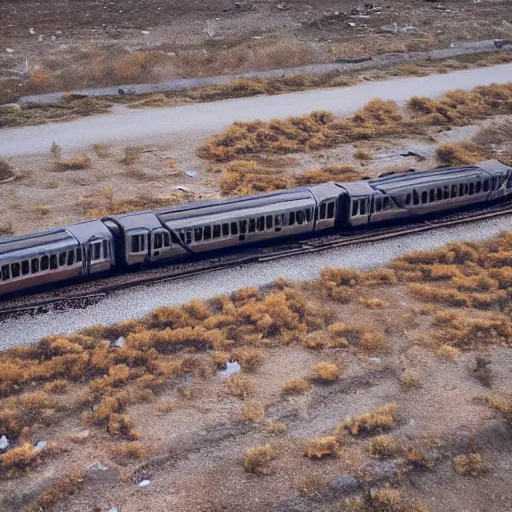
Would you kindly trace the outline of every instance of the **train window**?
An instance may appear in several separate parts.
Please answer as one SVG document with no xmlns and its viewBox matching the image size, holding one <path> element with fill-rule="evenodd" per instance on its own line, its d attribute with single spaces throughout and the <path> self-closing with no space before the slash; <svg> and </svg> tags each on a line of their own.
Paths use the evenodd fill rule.
<svg viewBox="0 0 512 512">
<path fill-rule="evenodd" d="M 295 224 L 295 212 L 289 212 L 289 220 L 288 225 L 292 225 Z"/>
<path fill-rule="evenodd" d="M 177 244 L 179 244 L 179 240 L 178 236 L 177 236 L 175 231 L 171 231 L 171 239 L 172 243 Z"/>
<path fill-rule="evenodd" d="M 383 202 L 383 210 L 388 210 L 392 209 L 392 205 L 389 197 L 384 197 Z"/>
<path fill-rule="evenodd" d="M 507 183 L 507 188 L 512 188 L 512 170 L 510 173 L 509 171 Z"/>
<path fill-rule="evenodd" d="M 221 235 L 221 225 L 214 225 L 213 228 L 213 238 L 219 238 Z"/>
<path fill-rule="evenodd" d="M 222 236 L 229 236 L 229 223 L 223 223 L 222 226 Z"/>
<path fill-rule="evenodd" d="M 165 232 L 163 235 L 164 246 L 166 247 L 170 247 L 170 242 L 169 233 Z"/>
<path fill-rule="evenodd" d="M 254 233 L 256 229 L 256 219 L 252 218 L 250 219 L 249 220 L 249 233 Z"/>
<path fill-rule="evenodd" d="M 475 192 L 475 185 L 472 181 L 469 185 L 469 195 L 473 195 Z"/>
<path fill-rule="evenodd" d="M 163 245 L 163 234 L 161 233 L 157 233 L 155 234 L 154 235 L 154 239 L 153 243 L 154 249 L 161 249 Z"/>
<path fill-rule="evenodd" d="M 67 265 L 69 266 L 74 264 L 75 258 L 75 252 L 76 251 L 72 250 L 68 252 L 67 261 Z"/>
<path fill-rule="evenodd" d="M 457 185 L 455 184 L 451 186 L 451 198 L 453 198 L 457 197 Z"/>
<path fill-rule="evenodd" d="M 264 231 L 265 229 L 265 217 L 263 216 L 259 216 L 257 222 L 257 230 L 260 231 Z"/>
<path fill-rule="evenodd" d="M 268 230 L 273 228 L 273 218 L 270 214 L 269 216 L 266 216 L 266 229 Z"/>
<path fill-rule="evenodd" d="M 406 196 L 405 203 L 406 205 L 410 205 L 411 204 L 411 200 L 412 198 L 411 194 L 407 194 Z"/>
<path fill-rule="evenodd" d="M 376 212 L 380 212 L 382 209 L 382 198 L 376 198 L 373 205 L 373 211 Z"/>
<path fill-rule="evenodd" d="M 420 197 L 418 192 L 415 188 L 413 191 L 413 204 L 415 205 L 419 205 L 420 203 Z"/>
<path fill-rule="evenodd" d="M 237 222 L 231 222 L 231 235 L 237 235 L 238 233 L 238 226 Z"/>
<path fill-rule="evenodd" d="M 244 234 L 247 233 L 247 220 L 244 220 L 240 221 L 240 234 Z"/>
<path fill-rule="evenodd" d="M 31 260 L 31 271 L 32 273 L 36 273 L 39 272 L 39 258 L 35 258 Z"/>
<path fill-rule="evenodd" d="M 482 183 L 479 181 L 477 181 L 476 184 L 476 193 L 480 193 L 482 188 Z"/>
<path fill-rule="evenodd" d="M 487 179 L 483 181 L 483 190 L 484 192 L 488 192 L 489 190 L 489 180 Z"/>
<path fill-rule="evenodd" d="M 463 196 L 464 194 L 464 184 L 460 184 L 459 187 L 459 196 Z"/>
<path fill-rule="evenodd" d="M 78 262 L 82 262 L 82 248 L 80 247 L 76 249 L 76 261 Z"/>
<path fill-rule="evenodd" d="M 136 253 L 140 252 L 140 240 L 138 235 L 132 235 L 131 240 L 131 251 L 132 253 Z"/>
<path fill-rule="evenodd" d="M 197 242 L 201 242 L 203 238 L 203 228 L 201 227 L 196 227 L 194 230 L 194 241 Z"/>
<path fill-rule="evenodd" d="M 103 240 L 102 244 L 103 246 L 103 257 L 104 259 L 108 259 L 109 257 L 109 245 L 108 240 Z"/>
<path fill-rule="evenodd" d="M 204 229 L 204 240 L 208 240 L 211 239 L 211 226 L 205 226 Z"/>
<path fill-rule="evenodd" d="M 281 215 L 276 215 L 275 218 L 275 229 L 276 231 L 280 231 L 281 229 L 281 224 L 282 220 Z"/>
<path fill-rule="evenodd" d="M 327 206 L 327 218 L 331 219 L 334 218 L 335 204 L 334 202 L 330 202 Z"/>
<path fill-rule="evenodd" d="M 434 202 L 435 200 L 435 189 L 431 189 L 429 192 L 429 202 Z"/>
<path fill-rule="evenodd" d="M 428 195 L 429 195 L 427 191 L 423 191 L 421 195 L 421 202 L 422 204 L 426 204 L 428 201 Z M 430 193 L 431 200 L 433 200 L 433 195 L 431 190 Z"/>
<path fill-rule="evenodd" d="M 357 200 L 354 200 L 352 203 L 352 214 L 350 215 L 354 216 L 358 215 L 358 211 L 359 203 Z"/>
<path fill-rule="evenodd" d="M 20 276 L 21 272 L 20 263 L 16 262 L 11 265 L 11 269 L 12 277 L 15 278 Z"/>
<path fill-rule="evenodd" d="M 101 243 L 97 243 L 93 244 L 93 255 L 92 259 L 95 260 L 100 260 L 101 258 Z M 142 236 L 141 237 L 141 250 L 144 250 L 144 240 Z"/>
<path fill-rule="evenodd" d="M 303 221 L 304 215 L 303 211 L 297 211 L 296 214 L 296 219 L 298 224 L 303 224 Z"/>
<path fill-rule="evenodd" d="M 42 271 L 45 271 L 49 269 L 49 257 L 47 256 L 43 256 L 41 259 L 41 267 L 40 267 Z"/>
<path fill-rule="evenodd" d="M 8 265 L 4 265 L 3 267 L 2 265 L 1 272 L 2 278 L 3 280 L 7 280 L 10 279 L 10 270 Z"/>
<path fill-rule="evenodd" d="M 444 189 L 440 188 L 435 189 L 437 190 L 437 200 L 442 200 L 443 198 L 443 190 Z"/>
<path fill-rule="evenodd" d="M 360 213 L 361 215 L 365 215 L 366 213 L 366 199 L 361 199 L 360 202 Z"/>
<path fill-rule="evenodd" d="M 30 273 L 30 264 L 29 260 L 23 260 L 21 264 L 22 275 L 26 275 Z"/>
<path fill-rule="evenodd" d="M 450 198 L 450 193 L 449 186 L 447 185 L 443 187 L 443 199 L 445 199 L 445 200 Z"/>
<path fill-rule="evenodd" d="M 186 231 L 186 244 L 189 245 L 192 243 L 192 235 L 193 231 L 192 228 L 187 228 Z"/>
<path fill-rule="evenodd" d="M 182 243 L 185 243 L 185 232 L 184 230 L 180 230 L 178 233 Z"/>
<path fill-rule="evenodd" d="M 324 203 L 325 204 L 321 204 L 320 209 L 320 214 L 319 218 L 321 219 L 325 219 L 326 217 L 326 204 Z M 352 215 L 357 215 L 357 210 L 355 214 Z M 358 202 L 356 201 L 355 201 L 356 203 Z"/>
<path fill-rule="evenodd" d="M 309 208 L 305 210 L 306 220 L 307 223 L 310 223 L 312 218 L 311 212 L 311 208 L 310 210 Z"/>
<path fill-rule="evenodd" d="M 491 181 L 491 189 L 494 190 L 495 190 L 497 182 L 497 181 L 496 177 L 493 177 Z"/>
<path fill-rule="evenodd" d="M 66 260 L 67 254 L 64 252 L 59 254 L 59 266 L 64 266 L 66 264 Z"/>
<path fill-rule="evenodd" d="M 57 255 L 50 255 L 50 268 L 51 270 L 56 269 L 58 268 L 57 259 Z"/>
</svg>

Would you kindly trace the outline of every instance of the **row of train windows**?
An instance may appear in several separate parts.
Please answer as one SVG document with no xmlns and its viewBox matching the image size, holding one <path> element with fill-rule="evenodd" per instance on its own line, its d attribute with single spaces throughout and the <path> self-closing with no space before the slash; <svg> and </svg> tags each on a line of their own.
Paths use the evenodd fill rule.
<svg viewBox="0 0 512 512">
<path fill-rule="evenodd" d="M 55 270 L 61 267 L 70 266 L 82 262 L 82 248 L 78 248 L 57 254 L 46 255 L 36 258 L 28 259 L 2 266 L 0 273 L 1 279 L 4 280 L 51 270 Z M 108 241 L 104 240 L 90 245 L 88 249 L 88 259 L 95 261 L 109 258 L 109 250 Z"/>
<path fill-rule="evenodd" d="M 352 216 L 363 215 L 367 214 L 367 201 L 366 197 L 365 199 L 354 200 L 352 203 Z M 385 197 L 381 198 L 376 198 L 374 202 L 373 209 L 374 212 L 378 212 L 388 210 L 392 208 L 392 204 L 389 197 Z"/>
<path fill-rule="evenodd" d="M 131 253 L 140 253 L 146 251 L 146 234 L 139 235 L 131 235 Z M 153 248 L 156 250 L 162 249 L 164 247 L 170 247 L 170 238 L 169 233 L 165 232 L 163 233 L 158 233 L 154 234 L 153 241 Z"/>
<path fill-rule="evenodd" d="M 490 188 L 490 183 L 488 179 L 487 180 L 461 184 L 446 185 L 442 187 L 433 188 L 429 190 L 422 191 L 420 196 L 419 192 L 415 190 L 410 194 L 406 194 L 405 204 L 410 205 L 411 203 L 415 205 L 424 204 L 437 201 L 444 200 L 476 194 L 489 192 Z M 495 178 L 492 178 L 492 188 L 495 189 Z"/>
</svg>

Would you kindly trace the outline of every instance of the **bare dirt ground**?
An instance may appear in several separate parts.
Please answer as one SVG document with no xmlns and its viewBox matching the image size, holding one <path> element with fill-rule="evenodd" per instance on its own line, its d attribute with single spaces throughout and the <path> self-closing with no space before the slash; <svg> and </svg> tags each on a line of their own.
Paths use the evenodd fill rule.
<svg viewBox="0 0 512 512">
<path fill-rule="evenodd" d="M 3 381 L 0 420 L 17 447 L 42 440 L 58 443 L 34 461 L 17 460 L 14 449 L 0 456 L 1 510 L 103 511 L 115 507 L 124 512 L 149 510 L 208 511 L 307 511 L 418 512 L 432 511 L 473 512 L 509 510 L 512 506 L 510 489 L 510 374 L 512 370 L 509 275 L 510 234 L 483 244 L 455 244 L 427 255 L 416 253 L 393 265 L 395 270 L 325 272 L 320 281 L 298 286 L 284 281 L 265 291 L 249 290 L 210 303 L 161 310 L 142 322 L 86 330 L 82 336 L 53 337 L 35 347 L 1 355 L 3 369 L 16 368 Z M 230 357 L 241 362 L 242 370 L 228 378 L 221 366 Z M 114 402 L 131 430 L 114 430 L 120 415 L 111 411 Z M 262 447 L 271 455 L 245 458 L 253 447 Z M 65 360 L 71 373 L 53 380 Z M 45 363 L 38 385 L 28 377 Z M 121 332 L 126 335 L 125 346 L 113 346 Z M 358 423 L 342 421 L 367 413 Z M 307 443 L 322 439 L 322 447 Z"/>
<path fill-rule="evenodd" d="M 211 0 L 199 3 L 157 0 L 148 2 L 128 1 L 52 1 L 41 2 L 6 0 L 0 6 L 0 100 L 9 101 L 23 94 L 124 83 L 152 82 L 176 78 L 224 74 L 289 67 L 392 52 L 415 51 L 448 46 L 452 43 L 509 37 L 512 8 L 508 1 L 466 2 L 451 0 L 439 5 L 421 0 L 404 2 L 372 3 L 322 0 L 289 2 L 253 0 Z"/>
</svg>

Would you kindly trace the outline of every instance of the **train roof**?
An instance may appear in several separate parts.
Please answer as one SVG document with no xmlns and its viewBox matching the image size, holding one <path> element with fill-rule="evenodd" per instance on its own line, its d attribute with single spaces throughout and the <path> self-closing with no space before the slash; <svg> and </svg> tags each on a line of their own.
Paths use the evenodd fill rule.
<svg viewBox="0 0 512 512">
<path fill-rule="evenodd" d="M 301 200 L 314 198 L 311 192 L 308 188 L 301 187 L 264 194 L 237 198 L 225 200 L 196 201 L 181 205 L 156 209 L 155 214 L 159 216 L 164 222 L 201 215 L 208 215 L 230 211 L 234 209 L 245 209 L 274 204 L 280 201 L 284 202 Z"/>
<path fill-rule="evenodd" d="M 495 160 L 483 161 L 477 165 L 451 168 L 440 168 L 424 171 L 411 171 L 393 174 L 378 178 L 369 180 L 368 183 L 371 187 L 382 190 L 389 193 L 406 187 L 427 185 L 441 182 L 447 180 L 460 180 L 474 176 L 484 175 L 489 176 L 504 171 L 509 171 L 511 168 Z"/>
<path fill-rule="evenodd" d="M 68 239 L 76 242 L 73 236 L 64 228 L 57 228 L 47 231 L 36 233 L 20 235 L 16 235 L 0 237 L 0 255 L 9 253 L 17 250 L 30 248 L 62 241 Z"/>
</svg>

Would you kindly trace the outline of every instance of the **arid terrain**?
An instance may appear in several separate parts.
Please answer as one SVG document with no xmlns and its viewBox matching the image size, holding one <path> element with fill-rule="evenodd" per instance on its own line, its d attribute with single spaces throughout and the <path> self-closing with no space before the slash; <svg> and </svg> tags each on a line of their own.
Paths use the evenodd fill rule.
<svg viewBox="0 0 512 512">
<path fill-rule="evenodd" d="M 389 53 L 401 53 L 449 46 L 454 43 L 509 37 L 512 8 L 508 1 L 467 2 L 448 0 L 439 4 L 418 0 L 377 3 L 322 0 L 283 2 L 276 0 L 213 0 L 198 2 L 155 0 L 141 2 L 124 0 L 110 2 L 53 0 L 44 2 L 5 0 L 0 6 L 0 79 L 0 100 L 9 101 L 23 94 L 125 83 L 154 82 L 175 78 L 238 73 L 246 71 L 274 69 Z"/>
</svg>

